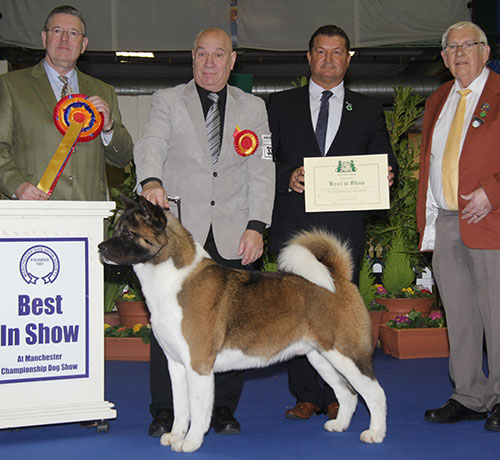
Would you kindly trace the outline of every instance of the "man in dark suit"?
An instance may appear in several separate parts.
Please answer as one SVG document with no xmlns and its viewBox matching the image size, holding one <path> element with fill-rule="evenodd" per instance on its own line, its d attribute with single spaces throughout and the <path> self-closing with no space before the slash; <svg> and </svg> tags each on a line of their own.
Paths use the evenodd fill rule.
<svg viewBox="0 0 500 460">
<path fill-rule="evenodd" d="M 82 200 L 95 201 L 106 200 L 108 196 L 106 183 L 105 162 L 121 167 L 126 166 L 132 158 L 133 141 L 122 123 L 116 95 L 112 86 L 80 72 L 76 67 L 77 60 L 87 47 L 86 25 L 82 13 L 70 6 L 56 7 L 49 15 L 42 30 L 42 41 L 46 50 L 45 59 L 34 67 L 5 74 L 0 77 L 0 190 L 6 197 L 27 200 L 47 200 L 49 195 L 36 187 L 63 137 L 54 124 L 53 111 L 66 85 L 66 92 L 86 94 L 98 111 L 102 113 L 104 120 L 102 135 L 86 143 L 78 143 L 62 174 L 52 195 L 54 200 Z M 61 79 L 67 79 L 67 86 Z"/>
<path fill-rule="evenodd" d="M 451 397 L 442 407 L 426 411 L 424 417 L 428 422 L 445 423 L 486 419 L 485 429 L 500 431 L 500 286 L 498 280 L 500 269 L 500 148 L 499 144 L 500 114 L 500 76 L 486 68 L 490 50 L 485 33 L 476 25 L 470 22 L 460 22 L 449 27 L 442 37 L 442 59 L 454 78 L 441 86 L 427 99 L 422 132 L 421 161 L 417 207 L 418 230 L 421 234 L 420 246 L 422 250 L 433 250 L 433 269 L 446 312 L 450 347 L 449 373 L 454 385 Z M 488 376 L 483 371 L 483 343 L 487 344 Z"/>
<path fill-rule="evenodd" d="M 269 239 L 270 249 L 274 252 L 279 250 L 292 234 L 309 227 L 320 227 L 331 231 L 350 244 L 354 263 L 357 268 L 363 255 L 365 239 L 364 211 L 305 213 L 303 157 L 334 156 L 385 153 L 389 154 L 389 164 L 395 169 L 396 163 L 391 150 L 383 112 L 379 102 L 344 88 L 343 80 L 351 58 L 349 38 L 341 28 L 329 24 L 319 28 L 311 37 L 307 55 L 311 72 L 311 78 L 307 86 L 271 95 L 268 110 L 276 168 L 276 194 Z M 289 419 L 308 419 L 312 414 L 327 411 L 329 418 L 335 418 L 338 410 L 338 404 L 332 390 L 321 382 L 317 374 L 305 358 L 301 357 L 288 362 L 290 392 L 297 398 L 297 405 L 284 414 Z M 355 283 L 358 276 L 355 269 Z M 393 176 L 390 172 L 390 183 Z"/>
</svg>

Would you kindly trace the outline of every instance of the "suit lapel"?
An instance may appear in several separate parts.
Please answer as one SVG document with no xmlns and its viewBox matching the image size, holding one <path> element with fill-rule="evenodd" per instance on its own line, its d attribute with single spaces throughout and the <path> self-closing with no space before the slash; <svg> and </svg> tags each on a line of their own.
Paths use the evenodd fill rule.
<svg viewBox="0 0 500 460">
<path fill-rule="evenodd" d="M 191 123 L 198 139 L 198 143 L 204 152 L 208 152 L 208 141 L 206 133 L 206 127 L 200 99 L 193 79 L 186 86 L 184 93 L 184 100 L 189 117 Z M 209 161 L 209 156 L 207 153 L 207 161 Z"/>
<path fill-rule="evenodd" d="M 35 93 L 36 93 L 48 111 L 52 114 L 57 101 L 45 71 L 42 60 L 37 65 L 33 67 L 31 75 L 32 76 L 31 83 Z"/>
<path fill-rule="evenodd" d="M 491 121 L 493 117 L 488 117 L 488 115 L 495 112 L 496 105 L 500 102 L 500 85 L 495 83 L 493 79 L 494 75 L 490 72 L 490 74 L 482 92 L 467 131 L 466 137 L 464 141 L 464 150 L 470 142 L 474 142 L 474 138 L 479 135 L 480 137 L 485 129 Z"/>
<path fill-rule="evenodd" d="M 311 117 L 311 113 L 309 93 L 309 86 L 307 85 L 302 87 L 298 91 L 298 96 L 297 107 L 290 108 L 292 111 L 296 111 L 299 115 L 300 119 L 300 126 L 302 126 L 304 130 L 304 144 L 310 146 L 305 156 L 312 157 L 322 156 L 313 127 L 313 122 Z"/>
<path fill-rule="evenodd" d="M 241 131 L 247 128 L 240 125 L 240 118 L 244 108 L 239 106 L 238 100 L 240 95 L 228 84 L 227 91 L 224 121 L 223 136 L 221 146 L 221 153 L 219 161 L 226 161 L 227 158 L 234 153 L 236 155 L 234 148 L 233 137 L 234 132 L 237 125 Z"/>
</svg>

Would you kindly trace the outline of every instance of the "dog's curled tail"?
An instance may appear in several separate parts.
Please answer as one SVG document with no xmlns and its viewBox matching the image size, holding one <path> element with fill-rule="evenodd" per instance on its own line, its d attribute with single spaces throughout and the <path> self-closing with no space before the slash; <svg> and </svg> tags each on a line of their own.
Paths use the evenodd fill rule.
<svg viewBox="0 0 500 460">
<path fill-rule="evenodd" d="M 278 269 L 299 275 L 312 282 L 335 293 L 335 279 L 344 278 L 351 281 L 353 273 L 353 265 L 348 245 L 326 231 L 318 230 L 299 232 L 290 240 L 278 255 Z"/>
</svg>

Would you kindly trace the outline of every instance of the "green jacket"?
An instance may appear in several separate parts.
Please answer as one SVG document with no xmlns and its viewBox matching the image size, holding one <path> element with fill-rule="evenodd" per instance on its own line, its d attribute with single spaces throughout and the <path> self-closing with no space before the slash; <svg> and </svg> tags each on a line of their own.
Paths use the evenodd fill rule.
<svg viewBox="0 0 500 460">
<path fill-rule="evenodd" d="M 33 67 L 0 75 L 0 192 L 11 198 L 20 183 L 27 182 L 37 185 L 40 179 L 63 137 L 56 127 L 53 120 L 53 110 L 57 102 L 42 62 Z M 76 144 L 74 151 L 64 170 L 52 195 L 52 200 L 76 200 L 99 201 L 107 199 L 105 168 L 106 162 L 119 167 L 127 165 L 132 158 L 133 148 L 132 140 L 127 130 L 122 124 L 116 95 L 112 86 L 77 70 L 80 93 L 89 96 L 98 95 L 108 103 L 114 123 L 112 140 L 108 146 L 104 146 L 100 136 L 92 141 Z"/>
</svg>

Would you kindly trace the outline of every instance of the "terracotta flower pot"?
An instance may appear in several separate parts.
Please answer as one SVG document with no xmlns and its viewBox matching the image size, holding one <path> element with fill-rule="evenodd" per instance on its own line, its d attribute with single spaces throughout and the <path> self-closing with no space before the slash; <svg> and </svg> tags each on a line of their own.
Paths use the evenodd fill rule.
<svg viewBox="0 0 500 460">
<path fill-rule="evenodd" d="M 434 297 L 424 297 L 420 298 L 377 298 L 376 302 L 384 305 L 387 309 L 382 318 L 382 324 L 385 325 L 390 320 L 395 320 L 398 315 L 408 314 L 413 309 L 418 312 L 422 312 L 422 317 L 428 317 L 429 314 L 434 304 Z"/>
<path fill-rule="evenodd" d="M 119 313 L 120 319 L 120 324 L 128 328 L 132 328 L 134 325 L 139 324 L 146 325 L 150 323 L 150 313 L 144 301 L 120 301 L 116 300 L 115 303 L 117 307 Z"/>
<path fill-rule="evenodd" d="M 395 329 L 384 325 L 380 327 L 380 334 L 383 351 L 388 354 L 399 359 L 424 358 L 428 358 L 445 357 L 449 356 L 449 346 L 447 328 L 427 328 L 405 329 Z"/>
<path fill-rule="evenodd" d="M 111 326 L 117 326 L 121 325 L 119 313 L 116 311 L 112 311 L 114 312 L 105 312 L 104 315 L 104 322 L 105 324 L 109 324 Z"/>
<path fill-rule="evenodd" d="M 105 360 L 128 361 L 150 361 L 150 345 L 143 342 L 141 338 L 133 337 L 105 337 Z"/>
<path fill-rule="evenodd" d="M 384 311 L 380 310 L 382 311 L 371 311 L 369 312 L 371 321 L 372 323 L 373 345 L 373 349 L 375 349 L 378 341 L 379 339 L 379 333 L 381 322 L 383 317 Z"/>
</svg>

